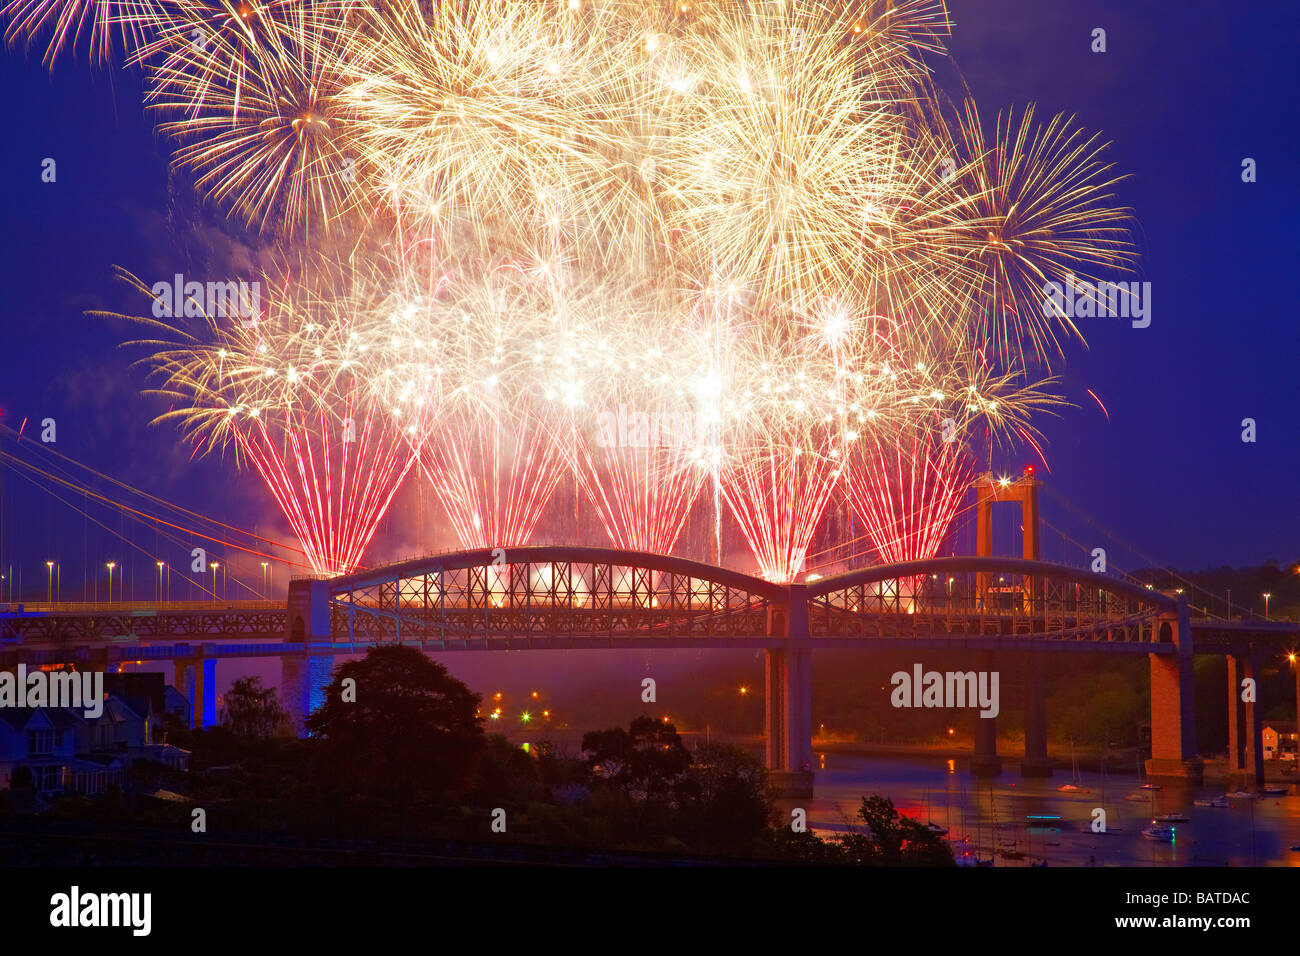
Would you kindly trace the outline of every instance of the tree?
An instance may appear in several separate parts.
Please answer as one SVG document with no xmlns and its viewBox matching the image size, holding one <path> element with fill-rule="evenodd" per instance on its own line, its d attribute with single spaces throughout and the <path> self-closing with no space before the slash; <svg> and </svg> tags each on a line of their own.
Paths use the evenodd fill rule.
<svg viewBox="0 0 1300 956">
<path fill-rule="evenodd" d="M 446 667 L 413 648 L 393 645 L 370 648 L 364 658 L 338 666 L 321 706 L 306 719 L 308 732 L 320 742 L 331 773 L 344 775 L 350 786 L 360 790 L 385 790 L 402 800 L 417 793 L 463 792 L 470 786 L 485 739 L 480 719 L 475 715 L 481 698 L 449 674 Z"/>
<path fill-rule="evenodd" d="M 676 785 L 678 808 L 678 832 L 689 842 L 698 848 L 730 853 L 744 853 L 752 850 L 757 839 L 763 834 L 771 814 L 766 768 L 758 758 L 744 749 L 725 743 L 700 745 L 691 765 L 681 776 Z"/>
<path fill-rule="evenodd" d="M 858 815 L 870 830 L 870 834 L 849 834 L 841 839 L 850 861 L 859 864 L 883 866 L 952 866 L 954 862 L 951 850 L 938 835 L 917 821 L 899 814 L 889 798 L 875 795 L 863 799 Z"/>
<path fill-rule="evenodd" d="M 221 715 L 221 724 L 233 734 L 241 737 L 261 739 L 267 738 L 286 727 L 289 721 L 289 715 L 279 703 L 276 688 L 264 688 L 260 677 L 246 677 L 237 679 L 223 698 L 224 704 Z"/>
<path fill-rule="evenodd" d="M 611 785 L 617 788 L 630 800 L 640 800 L 650 803 L 668 795 L 673 783 L 691 763 L 691 756 L 682 743 L 674 725 L 643 716 L 634 719 L 626 732 L 620 728 L 589 732 L 583 736 L 582 749 L 589 754 L 588 764 L 594 785 Z"/>
</svg>

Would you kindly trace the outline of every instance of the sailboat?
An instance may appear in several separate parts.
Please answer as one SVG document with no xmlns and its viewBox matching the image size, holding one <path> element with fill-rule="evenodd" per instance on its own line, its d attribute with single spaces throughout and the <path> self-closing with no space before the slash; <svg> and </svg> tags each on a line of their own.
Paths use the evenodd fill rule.
<svg viewBox="0 0 1300 956">
<path fill-rule="evenodd" d="M 1152 784 L 1149 781 L 1141 784 L 1140 789 L 1151 791 L 1158 791 L 1162 789 L 1160 785 Z M 1137 753 L 1138 771 L 1139 780 L 1143 778 L 1144 770 L 1141 758 L 1141 750 L 1139 749 Z"/>
<path fill-rule="evenodd" d="M 1083 788 L 1079 785 L 1080 781 L 1077 762 L 1075 755 L 1073 740 L 1071 736 L 1070 741 L 1073 779 L 1072 783 L 1062 785 L 1057 788 L 1059 792 L 1081 792 Z"/>
<path fill-rule="evenodd" d="M 972 867 L 977 865 L 978 857 L 974 847 L 970 844 L 966 823 L 966 812 L 965 789 L 962 785 L 961 825 L 962 839 L 949 842 L 957 865 L 961 867 Z"/>
<path fill-rule="evenodd" d="M 994 866 L 995 858 L 995 849 L 991 847 L 990 856 L 986 859 L 980 857 L 977 850 L 975 858 L 975 865 L 978 867 L 990 867 Z M 994 842 L 996 845 L 996 814 L 993 808 L 992 793 L 992 785 L 990 781 L 989 794 L 990 810 L 993 821 L 993 832 Z M 977 840 L 978 838 L 978 828 L 977 830 Z"/>
<path fill-rule="evenodd" d="M 1101 781 L 1101 796 L 1100 805 L 1104 808 L 1106 805 L 1106 761 L 1104 755 L 1100 763 Z M 1123 827 L 1107 823 L 1106 828 L 1097 832 L 1098 836 L 1121 831 Z M 1087 827 L 1090 833 L 1091 827 Z"/>
<path fill-rule="evenodd" d="M 931 832 L 939 836 L 947 836 L 949 829 L 934 822 L 930 818 L 930 798 L 928 786 L 925 792 L 926 808 L 925 812 L 927 821 L 924 827 Z"/>
</svg>

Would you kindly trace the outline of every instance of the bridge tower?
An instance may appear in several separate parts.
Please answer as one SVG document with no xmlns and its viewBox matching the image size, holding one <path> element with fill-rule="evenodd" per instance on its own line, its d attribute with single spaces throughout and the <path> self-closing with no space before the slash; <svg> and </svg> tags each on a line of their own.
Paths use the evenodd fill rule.
<svg viewBox="0 0 1300 956">
<path fill-rule="evenodd" d="M 299 737 L 305 733 L 304 720 L 321 702 L 321 692 L 331 678 L 333 666 L 330 656 L 310 653 L 312 642 L 331 642 L 331 615 L 328 584 L 326 580 L 297 579 L 290 581 L 287 598 L 286 630 L 283 638 L 286 644 L 301 645 L 301 649 L 281 656 L 281 688 L 286 709 Z"/>
<path fill-rule="evenodd" d="M 1022 529 L 1022 557 L 1027 560 L 1041 561 L 1039 500 L 1038 493 L 1041 482 L 1034 478 L 1032 467 L 1017 479 L 996 479 L 988 472 L 975 480 L 977 533 L 976 556 L 994 558 L 992 512 L 996 504 L 1011 504 L 1020 507 Z M 1052 765 L 1047 756 L 1043 666 L 1040 654 L 1030 650 L 1025 656 L 1026 695 L 1025 730 L 1025 753 L 1020 765 L 1022 776 L 1050 776 Z M 1001 761 L 996 751 L 996 718 L 979 718 L 976 723 L 975 750 L 971 770 L 978 775 L 995 775 L 1001 771 Z M 977 574 L 977 591 L 981 601 L 987 600 L 991 583 L 991 574 Z M 992 652 L 981 652 L 979 667 L 990 670 L 996 666 Z M 1037 594 L 1025 594 L 1032 609 Z"/>
<path fill-rule="evenodd" d="M 1017 479 L 996 479 L 988 472 L 977 478 L 973 486 L 976 492 L 977 541 L 975 555 L 983 557 L 993 557 L 992 511 L 994 504 L 1014 504 L 1020 506 L 1022 521 L 1022 557 L 1027 560 L 1041 560 L 1040 547 L 1040 518 L 1038 492 L 1041 482 L 1033 477 L 1031 469 Z"/>
</svg>

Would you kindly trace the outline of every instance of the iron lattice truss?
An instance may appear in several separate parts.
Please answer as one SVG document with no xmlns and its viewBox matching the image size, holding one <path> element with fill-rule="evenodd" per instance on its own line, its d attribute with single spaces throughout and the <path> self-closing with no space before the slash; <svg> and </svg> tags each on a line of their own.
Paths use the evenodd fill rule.
<svg viewBox="0 0 1300 956">
<path fill-rule="evenodd" d="M 809 630 L 814 637 L 860 639 L 970 637 L 1018 637 L 1030 640 L 1079 641 L 1098 643 L 1162 643 L 1158 619 L 1164 604 L 1100 575 L 1091 580 L 1060 576 L 1055 569 L 1030 574 L 1003 569 L 993 571 L 947 568 L 942 572 L 861 581 L 816 595 L 809 600 Z"/>
<path fill-rule="evenodd" d="M 681 570 L 668 570 L 598 561 L 557 560 L 438 568 L 332 592 L 332 632 L 336 640 L 352 642 L 416 641 L 452 647 L 655 646 L 709 639 L 766 638 L 771 600 L 767 596 Z"/>
<path fill-rule="evenodd" d="M 73 646 L 83 643 L 174 640 L 187 638 L 206 639 L 254 637 L 273 640 L 281 639 L 285 632 L 287 612 L 283 607 L 263 606 L 255 608 L 233 606 L 226 608 L 188 609 L 175 611 L 69 612 L 30 613 L 7 615 L 0 619 L 0 633 L 5 641 L 16 641 L 25 646 Z"/>
<path fill-rule="evenodd" d="M 352 644 L 391 641 L 419 642 L 449 649 L 608 646 L 709 646 L 733 641 L 735 646 L 780 646 L 788 640 L 809 640 L 821 647 L 889 640 L 953 637 L 1170 645 L 1159 625 L 1160 614 L 1174 611 L 1175 599 L 1116 579 L 1055 565 L 1011 559 L 945 558 L 860 570 L 808 584 L 778 585 L 737 573 L 664 556 L 599 549 L 533 547 L 511 550 L 512 564 L 498 563 L 489 551 L 456 553 L 395 566 L 331 582 L 331 629 L 334 640 Z"/>
</svg>

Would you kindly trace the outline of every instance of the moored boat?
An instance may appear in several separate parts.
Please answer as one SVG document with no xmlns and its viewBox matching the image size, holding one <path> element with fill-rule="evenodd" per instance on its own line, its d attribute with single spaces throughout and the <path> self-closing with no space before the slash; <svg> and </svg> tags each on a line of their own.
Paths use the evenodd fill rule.
<svg viewBox="0 0 1300 956">
<path fill-rule="evenodd" d="M 1142 831 L 1142 836 L 1146 839 L 1159 842 L 1172 842 L 1175 838 L 1175 828 L 1158 822 L 1153 820 L 1151 825 Z"/>
</svg>

